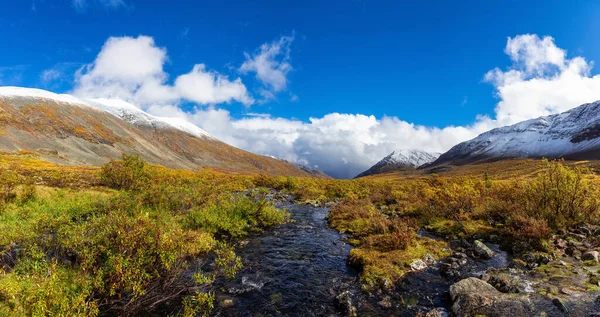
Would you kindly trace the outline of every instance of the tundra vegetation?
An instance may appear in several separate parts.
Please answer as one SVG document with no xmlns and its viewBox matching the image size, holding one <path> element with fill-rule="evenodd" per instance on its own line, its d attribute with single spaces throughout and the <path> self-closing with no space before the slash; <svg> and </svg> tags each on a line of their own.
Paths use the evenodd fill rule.
<svg viewBox="0 0 600 317">
<path fill-rule="evenodd" d="M 289 220 L 286 211 L 275 207 L 266 197 L 269 190 L 285 191 L 300 201 L 332 202 L 329 226 L 348 234 L 348 241 L 355 247 L 350 254 L 350 262 L 360 269 L 361 282 L 365 291 L 390 287 L 409 271 L 410 261 L 428 254 L 435 259 L 447 256 L 450 251 L 444 239 L 436 240 L 417 234 L 421 228 L 442 237 L 492 237 L 508 245 L 518 244 L 526 247 L 517 252 L 547 251 L 550 235 L 581 223 L 596 224 L 600 221 L 600 185 L 593 170 L 560 161 L 538 161 L 525 178 L 518 170 L 513 177 L 495 178 L 506 171 L 476 169 L 473 173 L 434 174 L 399 178 L 379 177 L 349 180 L 230 174 L 206 169 L 195 171 L 169 169 L 147 164 L 136 156 L 123 155 L 122 160 L 109 162 L 100 168 L 61 166 L 39 160 L 35 153 L 0 153 L 0 315 L 49 316 L 95 316 L 105 311 L 125 315 L 156 309 L 167 301 L 182 301 L 180 315 L 189 316 L 209 312 L 214 304 L 212 285 L 216 279 L 234 276 L 243 264 L 235 252 L 236 244 L 248 235 Z"/>
</svg>

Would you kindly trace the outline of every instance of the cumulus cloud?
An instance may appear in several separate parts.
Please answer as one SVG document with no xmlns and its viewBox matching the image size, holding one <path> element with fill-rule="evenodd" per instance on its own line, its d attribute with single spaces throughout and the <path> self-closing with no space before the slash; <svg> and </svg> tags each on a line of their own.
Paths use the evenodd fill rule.
<svg viewBox="0 0 600 317">
<path fill-rule="evenodd" d="M 252 72 L 256 73 L 256 78 L 267 88 L 262 90 L 261 94 L 268 99 L 274 98 L 274 93 L 282 91 L 287 88 L 288 80 L 287 75 L 293 68 L 290 63 L 290 57 L 291 45 L 294 40 L 294 35 L 289 36 L 282 36 L 279 40 L 261 45 L 259 49 L 254 54 L 244 53 L 246 59 L 239 69 L 241 73 L 246 74 Z"/>
<path fill-rule="evenodd" d="M 592 63 L 581 57 L 567 58 L 567 52 L 556 46 L 553 37 L 526 34 L 507 39 L 505 52 L 512 62 L 511 66 L 503 70 L 496 68 L 485 74 L 484 79 L 495 87 L 499 101 L 495 108 L 495 117 L 477 116 L 470 126 L 452 126 L 443 128 L 427 127 L 407 122 L 395 117 L 378 118 L 366 115 L 332 113 L 319 118 L 312 118 L 307 122 L 277 118 L 258 117 L 237 119 L 231 118 L 226 110 L 218 109 L 198 111 L 188 118 L 206 130 L 234 145 L 257 153 L 272 155 L 294 162 L 315 166 L 335 177 L 347 178 L 355 176 L 397 148 L 417 148 L 433 152 L 444 152 L 457 143 L 470 139 L 490 129 L 545 115 L 561 112 L 584 103 L 600 99 L 600 76 L 591 76 Z M 204 118 L 211 118 L 209 123 Z"/>
<path fill-rule="evenodd" d="M 240 79 L 230 80 L 222 75 L 207 70 L 203 64 L 198 64 L 188 73 L 177 78 L 172 85 L 165 84 L 167 77 L 162 67 L 167 58 L 166 51 L 156 46 L 150 37 L 110 39 L 95 62 L 83 69 L 78 76 L 75 92 L 84 95 L 118 97 L 140 105 L 149 112 L 157 115 L 186 118 L 226 143 L 260 154 L 274 156 L 293 162 L 319 168 L 332 176 L 344 178 L 353 177 L 396 149 L 403 148 L 416 148 L 434 152 L 443 152 L 458 143 L 474 137 L 492 128 L 567 110 L 580 104 L 600 99 L 600 76 L 591 74 L 592 64 L 581 57 L 569 58 L 566 51 L 556 46 L 553 38 L 526 34 L 507 39 L 505 52 L 513 64 L 506 69 L 495 68 L 485 74 L 484 79 L 495 87 L 498 100 L 493 117 L 477 116 L 469 126 L 428 127 L 408 122 L 396 117 L 376 117 L 371 115 L 332 113 L 319 118 L 310 118 L 309 122 L 250 113 L 241 118 L 233 118 L 229 111 L 218 105 L 234 100 L 249 105 L 253 100 Z M 244 73 L 255 72 L 263 87 L 258 93 L 264 98 L 286 89 L 288 72 L 292 69 L 289 63 L 289 51 L 293 36 L 263 45 L 253 54 L 246 54 L 246 60 L 240 70 Z M 200 105 L 191 111 L 184 112 L 178 105 L 183 99 Z M 105 66 L 104 59 L 111 57 Z"/>
<path fill-rule="evenodd" d="M 527 34 L 508 39 L 505 51 L 510 57 L 513 62 L 512 66 L 505 70 L 496 68 L 488 72 L 483 79 L 491 83 L 496 87 L 497 96 L 500 100 L 495 109 L 496 119 L 495 125 L 500 126 L 512 124 L 529 119 L 565 111 L 578 105 L 600 99 L 600 77 L 597 75 L 591 76 L 592 63 L 587 61 L 582 57 L 567 58 L 567 52 L 556 46 L 553 38 L 549 36 L 541 38 L 537 35 Z"/>
<path fill-rule="evenodd" d="M 201 104 L 219 103 L 228 102 L 231 100 L 236 100 L 244 104 L 249 105 L 253 103 L 252 99 L 248 94 L 247 90 L 240 78 L 230 82 L 227 77 L 213 72 L 207 71 L 204 64 L 199 64 L 194 66 L 193 70 L 187 74 L 179 76 L 175 82 L 175 88 L 183 98 Z"/>
<path fill-rule="evenodd" d="M 113 37 L 108 39 L 94 62 L 81 68 L 76 75 L 75 95 L 90 98 L 102 98 L 121 99 L 144 108 L 154 105 L 176 104 L 182 101 L 190 101 L 202 105 L 223 103 L 237 101 L 248 105 L 254 102 L 240 78 L 230 81 L 227 76 L 208 70 L 204 64 L 195 65 L 191 71 L 176 78 L 173 85 L 167 83 L 168 76 L 162 69 L 168 58 L 166 49 L 157 46 L 152 37 L 144 36 L 137 37 Z"/>
</svg>

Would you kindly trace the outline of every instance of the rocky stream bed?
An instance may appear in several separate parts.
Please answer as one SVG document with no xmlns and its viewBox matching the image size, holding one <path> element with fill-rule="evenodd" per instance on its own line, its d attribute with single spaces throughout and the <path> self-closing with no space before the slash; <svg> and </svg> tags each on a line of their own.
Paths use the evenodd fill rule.
<svg viewBox="0 0 600 317">
<path fill-rule="evenodd" d="M 514 259 L 498 245 L 477 240 L 451 240 L 452 255 L 439 261 L 426 256 L 411 263 L 412 272 L 388 289 L 367 293 L 361 290 L 357 272 L 347 265 L 347 257 L 352 247 L 345 242 L 345 236 L 327 226 L 328 207 L 317 204 L 297 204 L 290 200 L 281 198 L 277 205 L 287 208 L 294 220 L 242 242 L 237 252 L 243 258 L 244 268 L 234 280 L 218 281 L 214 316 L 421 316 L 425 317 L 450 316 L 580 316 L 587 317 L 600 316 L 599 270 L 597 249 L 600 243 L 600 229 L 588 227 L 580 228 L 553 238 L 553 251 L 549 253 L 533 253 Z M 421 229 L 420 234 L 436 238 Z"/>
</svg>

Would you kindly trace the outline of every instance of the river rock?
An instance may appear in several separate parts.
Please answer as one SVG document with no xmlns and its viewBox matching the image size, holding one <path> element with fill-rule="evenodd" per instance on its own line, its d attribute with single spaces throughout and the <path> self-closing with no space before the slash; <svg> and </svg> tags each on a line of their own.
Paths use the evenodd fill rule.
<svg viewBox="0 0 600 317">
<path fill-rule="evenodd" d="M 225 299 L 221 302 L 221 306 L 224 307 L 231 307 L 235 304 L 234 303 L 232 299 Z"/>
<path fill-rule="evenodd" d="M 446 310 L 446 309 L 439 307 L 441 308 L 436 308 L 430 311 L 425 314 L 425 317 L 445 317 L 449 316 L 449 314 Z"/>
<path fill-rule="evenodd" d="M 559 249 L 565 249 L 567 246 L 567 242 L 564 240 L 560 238 L 557 238 L 555 241 L 555 246 Z"/>
<path fill-rule="evenodd" d="M 422 260 L 420 259 L 416 259 L 412 261 L 409 266 L 410 266 L 411 270 L 416 271 L 420 271 L 425 269 L 428 267 L 426 263 Z"/>
<path fill-rule="evenodd" d="M 498 292 L 493 286 L 478 278 L 471 277 L 462 280 L 450 286 L 450 290 L 449 290 L 451 298 L 454 302 L 457 300 L 459 296 L 474 292 Z"/>
<path fill-rule="evenodd" d="M 488 247 L 482 242 L 479 240 L 475 240 L 474 243 L 473 250 L 476 255 L 484 259 L 490 259 L 495 256 L 495 253 Z"/>
<path fill-rule="evenodd" d="M 430 254 L 428 253 L 424 255 L 423 260 L 428 266 L 430 266 L 435 265 L 436 261 L 434 257 Z"/>
<path fill-rule="evenodd" d="M 456 316 L 473 316 L 484 315 L 489 317 L 496 316 L 529 316 L 532 312 L 530 305 L 527 299 L 502 293 L 489 284 L 477 278 L 466 278 L 454 284 L 450 287 L 450 295 L 453 302 L 452 311 Z"/>
<path fill-rule="evenodd" d="M 582 261 L 593 261 L 596 263 L 600 262 L 599 261 L 599 252 L 597 251 L 585 251 L 587 252 L 583 253 L 581 257 Z"/>
<path fill-rule="evenodd" d="M 339 309 L 345 314 L 348 316 L 353 317 L 357 316 L 357 310 L 353 303 L 353 293 L 347 290 L 336 296 L 336 304 Z"/>
<path fill-rule="evenodd" d="M 379 306 L 386 308 L 391 308 L 392 306 L 392 300 L 390 296 L 384 296 L 378 303 Z"/>
<path fill-rule="evenodd" d="M 316 200 L 308 200 L 303 204 L 307 205 L 311 205 L 309 206 L 315 207 L 315 208 L 320 206 L 320 203 Z"/>
<path fill-rule="evenodd" d="M 565 313 L 569 312 L 567 307 L 563 301 L 564 300 L 558 299 L 560 298 L 556 298 L 552 300 L 552 303 L 561 311 Z"/>
</svg>

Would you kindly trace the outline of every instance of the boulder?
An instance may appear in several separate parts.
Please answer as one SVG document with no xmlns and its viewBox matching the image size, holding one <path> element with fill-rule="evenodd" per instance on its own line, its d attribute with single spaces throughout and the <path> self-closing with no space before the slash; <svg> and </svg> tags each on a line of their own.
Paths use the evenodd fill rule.
<svg viewBox="0 0 600 317">
<path fill-rule="evenodd" d="M 499 316 L 528 316 L 532 314 L 532 306 L 526 298 L 508 295 L 500 292 L 488 283 L 476 278 L 466 278 L 454 284 L 450 287 L 450 295 L 453 302 L 452 311 L 456 316 L 463 316 L 465 317 L 483 315 L 488 317 Z"/>
<path fill-rule="evenodd" d="M 475 255 L 484 259 L 490 259 L 495 256 L 495 253 L 488 247 L 482 242 L 479 240 L 475 240 L 473 247 L 473 252 L 474 250 Z"/>
<path fill-rule="evenodd" d="M 456 301 L 459 297 L 471 293 L 478 293 L 495 292 L 500 293 L 493 286 L 478 278 L 471 277 L 462 280 L 450 286 L 450 290 L 449 290 L 452 301 Z"/>
<path fill-rule="evenodd" d="M 593 261 L 596 263 L 600 262 L 599 261 L 599 252 L 597 251 L 587 251 L 583 253 L 581 257 L 582 261 Z"/>
</svg>

